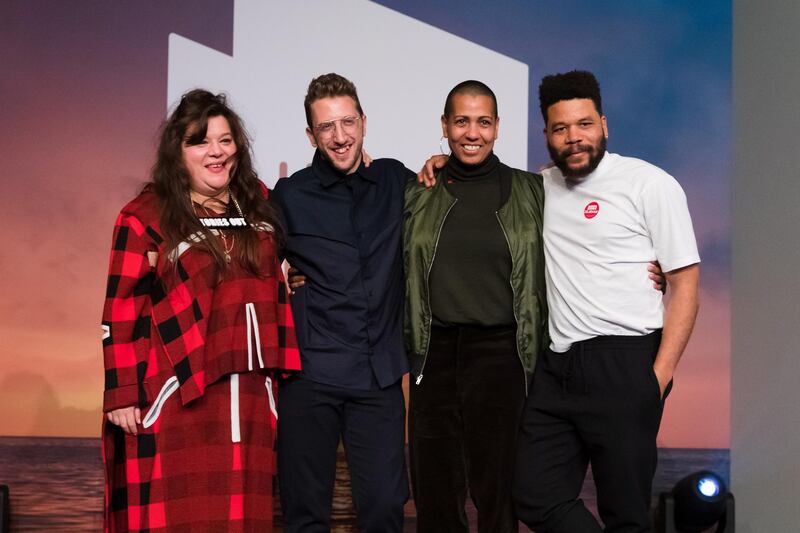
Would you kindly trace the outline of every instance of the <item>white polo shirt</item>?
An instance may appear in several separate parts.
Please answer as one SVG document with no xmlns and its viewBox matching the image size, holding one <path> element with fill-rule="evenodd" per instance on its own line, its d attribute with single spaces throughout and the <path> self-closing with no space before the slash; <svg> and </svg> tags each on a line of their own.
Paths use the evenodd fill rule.
<svg viewBox="0 0 800 533">
<path fill-rule="evenodd" d="M 567 184 L 560 170 L 554 167 L 543 171 L 545 189 L 544 236 L 551 349 L 556 352 L 566 352 L 574 342 L 605 335 L 646 335 L 663 326 L 662 294 L 653 288 L 647 270 L 649 261 L 658 260 L 664 272 L 668 272 L 700 261 L 685 194 L 675 179 L 664 171 L 644 161 L 606 152 L 596 170 L 576 183 Z"/>
</svg>

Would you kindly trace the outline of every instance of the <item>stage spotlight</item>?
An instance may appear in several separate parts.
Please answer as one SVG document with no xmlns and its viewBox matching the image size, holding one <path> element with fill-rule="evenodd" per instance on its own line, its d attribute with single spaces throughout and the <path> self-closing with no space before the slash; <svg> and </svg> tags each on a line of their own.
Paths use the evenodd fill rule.
<svg viewBox="0 0 800 533">
<path fill-rule="evenodd" d="M 721 484 L 719 479 L 715 476 L 703 476 L 697 483 L 697 489 L 701 495 L 707 498 L 712 498 L 717 496 L 721 491 Z"/>
<path fill-rule="evenodd" d="M 670 493 L 661 493 L 659 500 L 659 511 L 658 522 L 662 533 L 674 533 L 678 532 L 693 533 L 704 531 L 716 525 L 715 533 L 733 533 L 735 524 L 734 513 L 734 499 L 732 494 L 728 492 L 724 482 L 719 476 L 709 471 L 699 471 L 679 480 Z"/>
</svg>

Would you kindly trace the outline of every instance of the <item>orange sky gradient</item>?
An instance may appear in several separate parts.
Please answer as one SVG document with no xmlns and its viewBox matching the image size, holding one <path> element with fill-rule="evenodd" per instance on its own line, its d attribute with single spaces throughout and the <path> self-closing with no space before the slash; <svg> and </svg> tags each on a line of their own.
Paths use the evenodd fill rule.
<svg viewBox="0 0 800 533">
<path fill-rule="evenodd" d="M 103 2 L 62 3 L 31 0 L 24 3 L 4 2 L 0 14 L 6 28 L 0 35 L 0 73 L 0 101 L 13 103 L 4 107 L 0 143 L 5 149 L 2 176 L 4 207 L 0 235 L 4 247 L 0 267 L 0 436 L 50 436 L 97 437 L 100 433 L 103 378 L 100 323 L 112 229 L 118 210 L 140 190 L 152 161 L 157 128 L 165 113 L 167 35 L 171 30 L 230 53 L 231 3 L 206 0 L 195 11 L 208 14 L 202 20 L 158 3 L 121 2 L 114 11 L 99 9 Z M 695 333 L 679 367 L 673 392 L 668 400 L 659 441 L 661 447 L 729 448 L 730 438 L 730 270 L 713 262 L 704 270 L 701 310 Z M 700 242 L 729 242 L 728 218 L 702 212 L 704 193 L 686 186 Z"/>
</svg>

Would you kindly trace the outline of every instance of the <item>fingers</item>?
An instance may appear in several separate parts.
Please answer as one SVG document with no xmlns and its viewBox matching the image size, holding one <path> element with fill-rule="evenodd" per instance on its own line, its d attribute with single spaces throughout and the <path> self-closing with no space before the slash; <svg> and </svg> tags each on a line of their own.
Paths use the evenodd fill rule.
<svg viewBox="0 0 800 533">
<path fill-rule="evenodd" d="M 121 413 L 118 424 L 126 433 L 136 435 L 137 431 L 136 423 L 132 412 L 125 412 Z"/>
<path fill-rule="evenodd" d="M 364 150 L 362 148 L 362 159 L 364 163 L 365 167 L 369 167 L 371 163 L 373 160 L 369 154 Z"/>
<path fill-rule="evenodd" d="M 431 187 L 435 184 L 435 180 L 434 167 L 432 161 L 434 160 L 429 159 L 417 175 L 417 181 L 422 184 L 427 188 Z"/>
<path fill-rule="evenodd" d="M 449 156 L 443 155 L 439 155 L 431 157 L 432 164 L 436 169 L 440 169 L 444 167 L 449 159 Z"/>
<path fill-rule="evenodd" d="M 665 293 L 667 287 L 666 278 L 662 272 L 657 267 L 648 267 L 651 273 L 648 275 L 649 279 L 653 282 L 653 288 L 662 292 Z M 654 268 L 654 270 L 650 269 Z"/>
<path fill-rule="evenodd" d="M 648 277 L 653 283 L 653 288 L 665 294 L 667 286 L 666 281 L 666 277 L 664 274 L 658 261 L 652 261 L 647 265 L 647 270 L 649 273 Z"/>
<path fill-rule="evenodd" d="M 128 412 L 125 416 L 125 423 L 128 429 L 128 433 L 135 435 L 138 433 L 138 428 L 136 419 L 133 412 Z"/>
<path fill-rule="evenodd" d="M 648 263 L 647 270 L 658 275 L 663 275 L 663 271 L 662 271 L 660 263 L 656 260 Z"/>
<path fill-rule="evenodd" d="M 430 188 L 434 186 L 436 182 L 435 176 L 432 169 L 431 170 L 425 173 L 423 178 L 423 182 L 426 187 L 426 188 Z"/>
<path fill-rule="evenodd" d="M 106 414 L 108 420 L 112 423 L 118 426 L 126 433 L 134 435 L 138 434 L 138 429 L 137 424 L 141 424 L 141 412 L 139 408 L 131 407 L 127 407 L 112 411 Z"/>
<path fill-rule="evenodd" d="M 295 268 L 290 266 L 288 270 L 288 282 L 290 290 L 292 295 L 294 294 L 296 289 L 303 286 L 305 284 L 306 278 L 299 270 Z"/>
<path fill-rule="evenodd" d="M 442 155 L 435 155 L 428 159 L 425 163 L 423 167 L 417 175 L 417 181 L 421 184 L 425 185 L 426 188 L 430 188 L 434 186 L 436 182 L 435 171 L 444 167 L 450 157 Z"/>
</svg>

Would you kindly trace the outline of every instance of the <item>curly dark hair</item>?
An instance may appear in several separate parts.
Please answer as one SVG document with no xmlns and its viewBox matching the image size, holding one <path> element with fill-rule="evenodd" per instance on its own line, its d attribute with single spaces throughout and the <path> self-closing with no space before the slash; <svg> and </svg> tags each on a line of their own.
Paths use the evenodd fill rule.
<svg viewBox="0 0 800 533">
<path fill-rule="evenodd" d="M 323 98 L 342 96 L 349 96 L 354 100 L 357 110 L 360 116 L 364 115 L 357 93 L 355 85 L 348 79 L 336 73 L 328 73 L 315 78 L 310 83 L 304 101 L 305 112 L 308 126 L 313 129 L 311 118 L 311 106 L 314 102 Z"/>
<path fill-rule="evenodd" d="M 172 250 L 190 235 L 200 231 L 207 236 L 200 243 L 215 259 L 221 277 L 229 267 L 218 239 L 211 234 L 209 229 L 201 225 L 195 213 L 190 194 L 190 174 L 184 163 L 182 150 L 184 141 L 187 145 L 199 144 L 206 136 L 209 118 L 221 116 L 227 120 L 237 150 L 229 184 L 231 194 L 236 198 L 249 223 L 267 222 L 274 230 L 272 235 L 278 251 L 284 246 L 285 238 L 281 222 L 276 210 L 264 195 L 265 187 L 259 179 L 253 167 L 250 139 L 239 116 L 230 108 L 224 94 L 215 95 L 207 90 L 195 89 L 183 95 L 178 105 L 161 127 L 156 160 L 152 170 L 152 182 L 145 187 L 157 195 L 160 201 L 160 225 L 166 241 L 167 250 Z M 235 257 L 242 266 L 255 275 L 260 275 L 259 236 L 253 231 L 244 231 L 237 235 L 237 241 L 242 245 L 236 247 Z"/>
<path fill-rule="evenodd" d="M 547 123 L 547 111 L 551 105 L 563 100 L 578 99 L 591 99 L 598 113 L 603 116 L 600 89 L 597 79 L 591 72 L 578 70 L 574 70 L 566 73 L 545 76 L 539 86 L 539 92 L 540 108 L 544 122 Z"/>
</svg>

